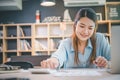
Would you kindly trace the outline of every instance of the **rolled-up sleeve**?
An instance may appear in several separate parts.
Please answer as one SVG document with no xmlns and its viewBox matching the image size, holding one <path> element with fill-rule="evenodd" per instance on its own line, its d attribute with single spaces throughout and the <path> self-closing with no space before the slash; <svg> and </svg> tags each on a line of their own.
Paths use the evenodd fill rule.
<svg viewBox="0 0 120 80">
<path fill-rule="evenodd" d="M 54 52 L 51 57 L 54 57 L 58 59 L 59 63 L 59 68 L 63 66 L 64 61 L 66 61 L 66 56 L 67 52 L 66 54 L 65 42 L 63 41 L 61 41 L 61 42 L 58 49 L 56 49 L 58 50 Z"/>
<path fill-rule="evenodd" d="M 112 59 L 111 58 L 110 51 L 110 45 L 108 39 L 107 40 L 103 34 L 97 34 L 97 56 L 102 56 L 106 58 L 108 60 Z"/>
</svg>

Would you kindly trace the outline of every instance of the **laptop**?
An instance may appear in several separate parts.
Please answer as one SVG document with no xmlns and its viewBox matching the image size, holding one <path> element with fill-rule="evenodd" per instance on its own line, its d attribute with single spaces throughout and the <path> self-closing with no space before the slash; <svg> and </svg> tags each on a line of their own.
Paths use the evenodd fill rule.
<svg viewBox="0 0 120 80">
<path fill-rule="evenodd" d="M 109 72 L 112 73 L 116 73 L 117 74 L 118 73 L 119 75 L 120 71 L 120 61 L 119 63 L 120 59 L 120 25 L 114 25 L 116 26 L 112 26 L 111 31 L 111 62 L 110 67 L 111 65 Z"/>
</svg>

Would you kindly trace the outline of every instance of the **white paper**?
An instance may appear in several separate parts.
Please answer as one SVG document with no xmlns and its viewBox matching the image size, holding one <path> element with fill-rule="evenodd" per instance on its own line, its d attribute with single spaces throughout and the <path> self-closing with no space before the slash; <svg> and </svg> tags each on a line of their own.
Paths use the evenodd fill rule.
<svg viewBox="0 0 120 80">
<path fill-rule="evenodd" d="M 56 70 L 43 68 L 39 68 L 41 69 L 29 69 L 30 72 L 34 74 L 51 74 L 56 72 Z"/>
<path fill-rule="evenodd" d="M 100 76 L 102 74 L 100 73 L 96 70 L 92 70 L 82 69 L 78 70 L 80 69 L 76 70 L 62 70 L 55 73 L 54 72 L 54 76 Z"/>
</svg>

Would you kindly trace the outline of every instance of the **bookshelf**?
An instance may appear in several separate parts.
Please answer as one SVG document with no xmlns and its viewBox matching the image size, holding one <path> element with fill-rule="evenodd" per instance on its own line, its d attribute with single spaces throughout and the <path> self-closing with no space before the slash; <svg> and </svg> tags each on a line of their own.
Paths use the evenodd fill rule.
<svg viewBox="0 0 120 80">
<path fill-rule="evenodd" d="M 18 34 L 17 32 L 18 36 L 18 40 L 17 43 L 18 41 L 18 46 L 16 47 L 18 47 L 17 51 L 18 49 L 18 54 L 16 54 L 20 56 L 23 55 L 32 55 L 32 24 L 19 24 L 18 27 Z"/>
<path fill-rule="evenodd" d="M 70 24 L 68 23 L 58 22 L 53 23 L 55 22 L 51 23 L 45 23 L 35 24 L 34 27 L 34 34 L 33 32 L 34 36 L 34 43 L 36 44 L 33 44 L 35 49 L 34 50 L 35 55 L 43 55 L 45 54 L 50 55 L 57 49 L 60 42 L 62 40 L 66 37 L 69 37 L 70 34 L 70 32 L 68 33 L 67 32 L 65 33 L 66 28 L 67 28 L 68 29 L 66 30 L 72 31 L 72 26 L 71 22 L 72 23 L 71 21 Z M 69 34 L 69 35 L 65 35 L 67 34 Z M 67 24 L 69 24 L 70 25 L 68 25 Z M 67 26 L 67 27 L 66 26 L 66 24 Z"/>
</svg>

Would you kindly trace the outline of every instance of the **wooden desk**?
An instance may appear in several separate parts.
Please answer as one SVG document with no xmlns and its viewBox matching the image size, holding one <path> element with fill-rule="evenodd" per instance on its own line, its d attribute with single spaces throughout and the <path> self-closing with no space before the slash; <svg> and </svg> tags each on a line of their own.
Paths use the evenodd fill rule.
<svg viewBox="0 0 120 80">
<path fill-rule="evenodd" d="M 10 73 L 4 74 L 0 74 L 0 78 L 29 78 L 29 80 L 119 80 L 120 78 L 120 74 L 111 74 L 107 72 L 106 71 L 101 69 L 102 70 L 98 69 L 100 70 L 97 69 L 93 69 L 96 70 L 98 71 L 96 72 L 98 72 L 102 75 L 96 76 L 55 76 L 52 74 L 30 74 L 32 73 L 27 70 L 24 70 L 20 72 L 16 73 Z"/>
</svg>

